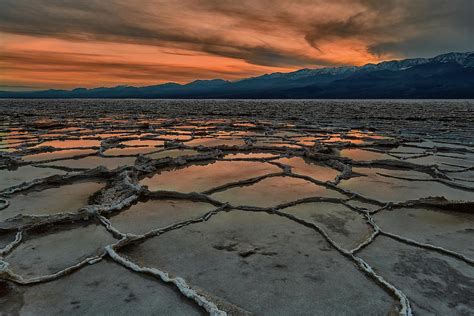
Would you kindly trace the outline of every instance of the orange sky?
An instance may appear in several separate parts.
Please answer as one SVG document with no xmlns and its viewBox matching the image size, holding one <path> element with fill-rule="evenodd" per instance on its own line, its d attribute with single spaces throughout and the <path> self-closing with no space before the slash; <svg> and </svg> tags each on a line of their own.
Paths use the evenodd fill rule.
<svg viewBox="0 0 474 316">
<path fill-rule="evenodd" d="M 362 64 L 409 56 L 442 53 L 448 50 L 468 50 L 473 34 L 469 17 L 464 24 L 464 12 L 473 9 L 472 1 L 454 0 L 451 5 L 432 5 L 438 0 L 388 0 L 384 1 L 362 0 L 311 0 L 292 1 L 276 0 L 270 1 L 244 0 L 240 1 L 186 0 L 180 1 L 140 0 L 136 1 L 116 0 L 68 0 L 62 1 L 40 0 L 3 0 L 0 4 L 0 90 L 12 90 L 130 85 L 142 86 L 170 82 L 184 83 L 197 79 L 223 78 L 231 80 L 274 72 L 286 72 L 304 68 Z"/>
</svg>

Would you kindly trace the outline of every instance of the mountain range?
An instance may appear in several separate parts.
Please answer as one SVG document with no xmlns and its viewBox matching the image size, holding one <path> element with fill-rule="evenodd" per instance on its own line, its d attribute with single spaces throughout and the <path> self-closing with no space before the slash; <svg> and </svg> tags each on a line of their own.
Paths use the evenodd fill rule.
<svg viewBox="0 0 474 316">
<path fill-rule="evenodd" d="M 345 99 L 354 98 L 393 98 L 398 99 L 421 98 L 474 98 L 474 52 L 456 53 L 452 52 L 431 58 L 419 58 L 389 61 L 361 66 L 334 67 L 315 69 L 302 69 L 294 72 L 284 73 L 279 72 L 235 81 L 230 81 L 218 79 L 208 80 L 197 80 L 187 84 L 168 83 L 144 87 L 120 86 L 109 88 L 79 88 L 71 90 L 53 90 L 17 92 L 0 91 L 0 98 L 170 98 L 183 99 L 214 98 L 233 99 L 240 98 L 289 99 L 304 98 L 308 99 L 325 98 Z"/>
</svg>

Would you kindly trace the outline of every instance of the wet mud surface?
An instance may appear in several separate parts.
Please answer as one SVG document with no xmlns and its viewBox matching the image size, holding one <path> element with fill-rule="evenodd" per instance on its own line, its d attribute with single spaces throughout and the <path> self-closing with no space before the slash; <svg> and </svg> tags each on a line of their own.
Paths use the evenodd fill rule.
<svg viewBox="0 0 474 316">
<path fill-rule="evenodd" d="M 474 103 L 470 101 L 419 103 L 333 101 L 318 103 L 290 101 L 255 102 L 249 101 L 77 101 L 1 101 L 0 108 L 0 314 L 125 314 L 138 311 L 144 314 L 189 315 L 293 315 L 474 314 L 474 139 Z"/>
</svg>

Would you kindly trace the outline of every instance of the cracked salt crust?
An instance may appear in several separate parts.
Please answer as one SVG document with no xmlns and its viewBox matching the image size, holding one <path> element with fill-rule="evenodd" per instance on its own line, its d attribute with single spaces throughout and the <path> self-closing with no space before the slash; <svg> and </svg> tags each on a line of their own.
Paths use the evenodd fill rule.
<svg viewBox="0 0 474 316">
<path fill-rule="evenodd" d="M 25 114 L 25 108 L 12 105 L 0 107 L 6 114 L 0 132 L 3 146 L 0 155 L 2 182 L 0 200 L 0 312 L 13 313 L 39 312 L 49 314 L 68 310 L 79 313 L 140 311 L 144 313 L 188 314 L 205 312 L 212 315 L 283 314 L 379 313 L 472 313 L 472 277 L 474 262 L 469 242 L 474 230 L 472 217 L 474 186 L 469 176 L 474 167 L 474 146 L 447 139 L 446 133 L 436 136 L 436 119 L 406 123 L 403 119 L 378 120 L 373 111 L 371 124 L 377 127 L 377 132 L 345 127 L 351 120 L 333 116 L 332 108 L 348 104 L 334 101 L 326 115 L 313 116 L 304 101 L 289 108 L 274 100 L 272 105 L 286 110 L 269 119 L 260 105 L 238 101 L 239 107 L 207 103 L 228 117 L 206 120 L 192 102 L 180 107 L 169 106 L 159 114 L 140 115 L 140 103 L 112 114 L 109 107 L 80 101 L 83 105 L 63 111 L 63 105 L 49 106 L 38 103 L 35 120 Z M 449 114 L 459 116 L 460 127 L 452 135 L 469 134 L 461 105 L 453 105 Z M 104 300 L 104 304 L 92 304 L 88 288 L 99 284 L 102 292 L 92 291 Z M 410 110 L 420 117 L 430 114 L 411 105 Z M 293 111 L 300 121 L 288 123 L 284 119 Z M 184 110 L 189 111 L 179 121 L 168 117 Z M 390 104 L 401 118 L 405 114 L 401 105 Z M 66 113 L 68 119 L 57 120 L 59 113 Z M 432 131 L 431 139 L 422 139 L 427 131 Z M 103 158 L 109 154 L 126 156 L 119 158 Z M 87 148 L 63 150 L 70 145 Z M 328 111 L 323 102 L 317 111 Z M 56 304 L 47 303 L 53 295 Z M 236 111 L 248 113 L 240 118 Z M 411 132 L 404 135 L 401 128 Z"/>
</svg>

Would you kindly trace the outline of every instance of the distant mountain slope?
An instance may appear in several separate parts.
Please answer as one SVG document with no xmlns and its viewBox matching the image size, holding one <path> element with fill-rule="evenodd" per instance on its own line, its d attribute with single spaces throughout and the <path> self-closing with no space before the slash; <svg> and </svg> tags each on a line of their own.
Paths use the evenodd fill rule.
<svg viewBox="0 0 474 316">
<path fill-rule="evenodd" d="M 98 88 L 90 89 L 80 88 L 72 90 L 50 90 L 30 92 L 0 92 L 0 98 L 474 98 L 474 51 L 465 53 L 450 53 L 437 56 L 433 58 L 418 58 L 383 62 L 378 64 L 369 64 L 359 67 L 336 67 L 317 69 L 304 69 L 288 73 L 275 73 L 234 81 L 229 81 L 217 79 L 211 80 L 198 80 L 182 85 L 173 83 L 144 87 L 120 86 L 109 88 Z"/>
</svg>

